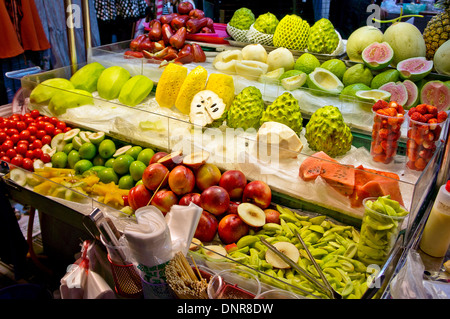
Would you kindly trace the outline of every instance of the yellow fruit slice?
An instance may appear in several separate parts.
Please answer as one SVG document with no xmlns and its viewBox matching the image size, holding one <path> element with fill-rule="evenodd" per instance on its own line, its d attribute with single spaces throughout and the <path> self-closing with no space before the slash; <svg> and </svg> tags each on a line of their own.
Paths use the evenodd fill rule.
<svg viewBox="0 0 450 319">
<path fill-rule="evenodd" d="M 171 108 L 175 104 L 177 97 L 179 91 L 183 83 L 187 76 L 188 71 L 186 67 L 173 63 L 169 63 L 165 68 L 158 82 L 155 94 L 155 98 L 158 103 L 161 107 Z"/>
<path fill-rule="evenodd" d="M 208 73 L 206 69 L 202 66 L 198 66 L 189 73 L 183 82 L 180 89 L 175 102 L 175 106 L 178 110 L 184 114 L 189 114 L 191 102 L 194 96 L 200 91 L 204 89 L 208 77 Z"/>
</svg>

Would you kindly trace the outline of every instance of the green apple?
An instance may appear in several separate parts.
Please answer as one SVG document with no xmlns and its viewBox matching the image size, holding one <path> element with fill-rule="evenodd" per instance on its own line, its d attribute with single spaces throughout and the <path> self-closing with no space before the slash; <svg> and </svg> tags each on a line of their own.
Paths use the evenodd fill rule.
<svg viewBox="0 0 450 319">
<path fill-rule="evenodd" d="M 58 151 L 53 155 L 51 159 L 52 167 L 59 168 L 65 168 L 67 164 L 68 160 L 68 156 L 65 152 L 61 151 Z"/>
<path fill-rule="evenodd" d="M 135 182 L 140 180 L 142 177 L 143 173 L 147 166 L 142 162 L 138 160 L 136 160 L 131 163 L 129 167 L 129 172 Z"/>
<path fill-rule="evenodd" d="M 106 159 L 110 158 L 116 151 L 116 146 L 114 142 L 110 139 L 105 139 L 99 144 L 98 148 L 98 152 L 100 156 Z"/>
<path fill-rule="evenodd" d="M 69 167 L 73 169 L 76 163 L 81 159 L 77 150 L 71 150 L 68 155 L 68 163 Z"/>
<path fill-rule="evenodd" d="M 128 174 L 129 172 L 129 168 L 134 159 L 131 155 L 123 154 L 116 158 L 113 164 L 113 168 L 116 173 L 120 175 Z"/>
<path fill-rule="evenodd" d="M 92 162 L 86 159 L 82 159 L 75 163 L 74 167 L 75 172 L 77 175 L 81 175 L 82 174 L 93 166 Z"/>
<path fill-rule="evenodd" d="M 95 145 L 94 144 L 90 142 L 85 142 L 87 143 L 83 143 L 79 149 L 79 154 L 82 159 L 86 159 L 91 160 L 94 158 L 97 153 L 97 149 Z"/>
<path fill-rule="evenodd" d="M 116 184 L 118 183 L 119 179 L 118 175 L 116 173 L 113 168 L 104 168 L 98 172 L 98 176 L 100 180 L 100 181 L 106 184 L 113 182 Z"/>
<path fill-rule="evenodd" d="M 150 162 L 151 159 L 155 153 L 151 148 L 144 148 L 139 154 L 137 158 L 137 160 L 141 161 L 142 162 L 146 165 L 148 166 Z"/>
<path fill-rule="evenodd" d="M 142 147 L 140 146 L 133 146 L 128 150 L 127 150 L 125 154 L 127 154 L 131 156 L 136 160 L 139 154 L 142 150 Z"/>
<path fill-rule="evenodd" d="M 118 182 L 118 185 L 120 189 L 130 189 L 135 186 L 135 182 L 132 176 L 128 174 L 126 175 L 121 176 Z"/>
</svg>

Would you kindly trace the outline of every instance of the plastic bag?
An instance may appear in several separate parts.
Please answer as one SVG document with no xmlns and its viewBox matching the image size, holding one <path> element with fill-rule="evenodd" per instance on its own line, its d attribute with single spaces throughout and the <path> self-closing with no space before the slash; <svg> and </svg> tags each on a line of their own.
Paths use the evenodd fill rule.
<svg viewBox="0 0 450 319">
<path fill-rule="evenodd" d="M 406 261 L 404 265 L 397 275 L 392 279 L 391 284 L 390 293 L 394 299 L 447 299 L 449 298 L 444 291 L 438 288 L 429 281 L 424 280 L 423 276 L 425 268 L 422 262 L 420 255 L 414 250 L 409 250 Z"/>
<path fill-rule="evenodd" d="M 381 7 L 381 8 L 385 9 L 388 13 L 395 13 L 399 14 L 401 9 L 401 6 L 397 5 L 394 0 L 386 0 L 382 2 Z"/>
</svg>

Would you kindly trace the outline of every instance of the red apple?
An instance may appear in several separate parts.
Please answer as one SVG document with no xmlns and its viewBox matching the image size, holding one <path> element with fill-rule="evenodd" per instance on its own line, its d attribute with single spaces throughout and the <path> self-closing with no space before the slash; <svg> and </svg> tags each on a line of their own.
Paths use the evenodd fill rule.
<svg viewBox="0 0 450 319">
<path fill-rule="evenodd" d="M 247 184 L 245 188 L 243 193 L 242 202 L 249 202 L 254 204 L 258 206 L 263 209 L 268 208 L 271 202 L 272 196 L 271 190 L 269 186 L 265 182 L 256 180 L 258 181 L 253 181 Z"/>
<path fill-rule="evenodd" d="M 159 159 L 157 162 L 165 166 L 170 170 L 171 170 L 177 165 L 182 163 L 183 156 L 181 151 L 175 151 L 177 152 L 173 152 Z"/>
<path fill-rule="evenodd" d="M 136 210 L 141 207 L 146 206 L 148 205 L 151 198 L 151 192 L 142 184 L 140 184 L 130 189 L 128 196 L 128 202 L 130 206 L 133 210 Z"/>
<path fill-rule="evenodd" d="M 184 15 L 188 15 L 191 10 L 193 10 L 193 6 L 192 3 L 185 1 L 187 2 L 182 2 L 178 4 L 177 9 L 178 14 Z"/>
<path fill-rule="evenodd" d="M 156 190 L 161 183 L 161 187 L 166 187 L 168 179 L 169 171 L 165 166 L 159 163 L 152 163 L 147 166 L 143 173 L 142 177 L 142 181 L 145 186 L 150 190 Z"/>
<path fill-rule="evenodd" d="M 213 240 L 217 231 L 218 226 L 218 222 L 216 217 L 210 213 L 204 210 L 203 210 L 198 223 L 194 236 L 196 238 L 203 242 L 209 242 Z"/>
<path fill-rule="evenodd" d="M 154 154 L 151 159 L 149 163 L 149 164 L 156 163 L 157 163 L 159 159 L 168 155 L 168 153 L 164 152 L 158 152 Z"/>
<path fill-rule="evenodd" d="M 199 193 L 188 193 L 190 194 L 185 194 L 180 200 L 178 204 L 179 205 L 188 206 L 191 202 L 197 205 L 197 206 L 201 207 L 201 202 L 200 197 L 201 199 L 201 194 Z"/>
<path fill-rule="evenodd" d="M 168 183 L 170 188 L 175 194 L 180 196 L 192 192 L 195 186 L 195 178 L 194 174 L 190 169 L 183 165 L 178 165 L 170 171 L 168 179 Z"/>
<path fill-rule="evenodd" d="M 221 177 L 221 173 L 219 169 L 216 165 L 209 163 L 207 163 L 201 166 L 200 166 L 196 172 L 196 184 L 198 188 L 202 191 L 206 189 L 211 186 L 218 185 L 219 182 Z"/>
<path fill-rule="evenodd" d="M 222 174 L 221 179 L 220 177 L 219 185 L 227 190 L 230 196 L 230 199 L 235 200 L 241 200 L 244 189 L 247 184 L 247 180 L 245 176 L 242 171 L 236 170 L 228 170 Z"/>
<path fill-rule="evenodd" d="M 266 223 L 273 223 L 280 224 L 280 214 L 277 210 L 271 209 L 265 209 L 264 211 L 266 219 Z"/>
<path fill-rule="evenodd" d="M 239 206 L 240 202 L 232 201 L 230 201 L 229 209 L 227 210 L 227 214 L 237 214 L 237 207 Z"/>
<path fill-rule="evenodd" d="M 174 192 L 170 190 L 166 189 L 162 189 L 155 193 L 155 194 L 150 204 L 158 208 L 164 215 L 168 213 L 173 205 L 177 204 L 178 202 L 178 198 Z"/>
<path fill-rule="evenodd" d="M 210 186 L 201 193 L 201 207 L 214 215 L 218 216 L 224 213 L 228 210 L 230 203 L 230 198 L 228 192 L 223 188 L 219 186 Z"/>
<path fill-rule="evenodd" d="M 221 219 L 218 226 L 218 233 L 219 237 L 224 244 L 229 244 L 237 242 L 241 237 L 247 235 L 249 232 L 249 226 L 236 214 L 228 214 Z"/>
</svg>

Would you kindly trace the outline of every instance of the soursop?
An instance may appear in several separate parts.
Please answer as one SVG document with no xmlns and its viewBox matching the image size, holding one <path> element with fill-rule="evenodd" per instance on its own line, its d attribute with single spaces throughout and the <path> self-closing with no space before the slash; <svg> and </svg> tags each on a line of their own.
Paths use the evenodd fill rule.
<svg viewBox="0 0 450 319">
<path fill-rule="evenodd" d="M 264 110 L 265 106 L 261 93 L 259 89 L 253 86 L 250 86 L 243 89 L 234 99 L 232 103 L 228 112 L 227 125 L 232 128 L 241 128 L 245 130 L 251 128 L 257 129 L 259 126 L 261 117 Z"/>
<path fill-rule="evenodd" d="M 297 50 L 302 50 L 306 48 L 308 39 L 310 32 L 310 27 L 309 23 L 298 16 L 299 15 L 292 14 L 283 17 L 278 24 L 274 33 L 273 40 L 273 45 L 276 47 L 283 47 L 288 49 Z"/>
<path fill-rule="evenodd" d="M 302 129 L 302 124 L 303 120 L 299 105 L 297 99 L 289 92 L 285 92 L 278 97 L 272 104 L 267 107 L 262 116 L 260 122 L 261 125 L 266 122 L 272 121 L 281 123 L 286 125 L 296 132 L 299 136 Z"/>
<path fill-rule="evenodd" d="M 307 43 L 309 51 L 316 53 L 330 54 L 334 52 L 338 46 L 340 41 L 338 35 L 335 31 L 333 24 L 326 18 L 322 18 L 315 23 L 310 29 L 310 32 Z"/>
<path fill-rule="evenodd" d="M 279 22 L 278 18 L 273 14 L 269 12 L 266 13 L 258 16 L 258 17 L 255 22 L 253 27 L 258 31 L 262 33 L 269 34 L 274 34 L 276 28 Z"/>
<path fill-rule="evenodd" d="M 350 128 L 345 123 L 342 115 L 339 109 L 335 106 L 329 105 L 320 108 L 314 112 L 305 128 L 305 137 L 310 148 L 315 151 L 322 151 L 332 157 L 340 156 L 343 155 L 350 150 L 353 138 Z"/>
<path fill-rule="evenodd" d="M 229 25 L 238 29 L 245 30 L 249 30 L 250 26 L 255 22 L 255 16 L 253 12 L 249 9 L 245 7 L 243 7 L 235 11 L 230 21 L 229 20 Z"/>
<path fill-rule="evenodd" d="M 191 123 L 197 125 L 204 127 L 219 127 L 227 117 L 227 109 L 226 105 L 223 101 L 217 94 L 210 90 L 203 90 L 195 94 L 191 102 L 189 117 Z"/>
</svg>

